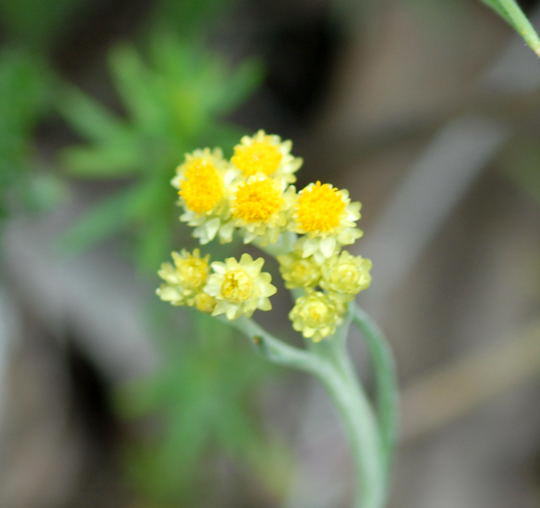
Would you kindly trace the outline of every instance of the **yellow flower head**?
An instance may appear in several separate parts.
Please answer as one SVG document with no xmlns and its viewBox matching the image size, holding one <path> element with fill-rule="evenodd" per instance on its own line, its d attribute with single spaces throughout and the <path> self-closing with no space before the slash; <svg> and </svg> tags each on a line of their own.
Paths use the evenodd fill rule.
<svg viewBox="0 0 540 508">
<path fill-rule="evenodd" d="M 287 289 L 303 289 L 305 294 L 297 299 L 289 315 L 294 329 L 316 342 L 334 334 L 342 320 L 354 295 L 368 287 L 371 281 L 371 261 L 341 250 L 343 246 L 351 244 L 363 234 L 355 225 L 360 217 L 360 203 L 351 201 L 347 190 L 319 181 L 308 185 L 298 193 L 292 184 L 296 179 L 295 173 L 303 162 L 291 154 L 292 143 L 260 130 L 252 136 L 244 136 L 236 147 L 229 163 L 218 149 L 197 150 L 185 156 L 185 160 L 177 169 L 172 184 L 177 190 L 184 212 L 180 219 L 194 228 L 193 235 L 204 244 L 218 237 L 222 243 L 231 241 L 234 231 L 238 230 L 246 243 L 253 242 L 276 256 Z M 261 271 L 265 260 L 243 253 L 239 260 L 231 257 L 222 262 L 211 262 L 196 249 L 192 252 L 172 253 L 173 263 L 164 263 L 158 273 L 164 281 L 157 291 L 160 298 L 175 305 L 188 305 L 215 316 L 224 315 L 230 320 L 250 316 L 258 309 L 267 311 L 271 309 L 270 297 L 277 292 L 269 273 Z"/>
<path fill-rule="evenodd" d="M 238 262 L 235 258 L 228 258 L 223 262 L 214 262 L 211 266 L 214 273 L 210 275 L 203 291 L 216 299 L 216 304 L 212 314 L 217 315 L 224 314 L 230 320 L 243 316 L 250 317 L 256 309 L 271 310 L 271 305 L 269 297 L 276 293 L 276 288 L 271 283 L 271 275 L 266 272 L 260 272 L 264 262 L 263 258 L 254 259 L 248 254 L 244 253 Z"/>
<path fill-rule="evenodd" d="M 370 272 L 372 264 L 371 260 L 357 256 L 353 256 L 348 251 L 343 251 L 338 255 L 333 256 L 322 264 L 322 277 L 320 285 L 324 289 L 328 291 L 333 291 L 351 297 L 368 288 L 371 282 L 371 277 Z"/>
<path fill-rule="evenodd" d="M 358 238 L 362 236 L 362 231 L 355 227 L 355 223 L 360 217 L 360 202 L 351 202 L 347 190 L 340 190 L 329 184 L 323 184 L 318 181 L 310 184 L 300 191 L 294 209 L 295 231 L 306 236 L 299 240 L 297 246 L 303 257 L 314 256 L 319 263 L 335 254 L 341 245 L 351 244 Z"/>
<path fill-rule="evenodd" d="M 289 314 L 294 329 L 299 332 L 305 337 L 317 342 L 333 334 L 343 318 L 344 306 L 330 296 L 322 292 L 316 291 L 310 291 L 305 295 L 297 299 L 293 308 Z"/>
<path fill-rule="evenodd" d="M 193 306 L 198 310 L 202 312 L 208 313 L 212 313 L 214 311 L 216 304 L 216 299 L 203 291 L 202 291 L 195 296 Z"/>
<path fill-rule="evenodd" d="M 259 130 L 254 136 L 245 136 L 241 139 L 241 143 L 234 147 L 234 153 L 231 159 L 232 165 L 238 169 L 244 177 L 260 174 L 270 177 L 281 179 L 287 183 L 293 183 L 296 179 L 294 173 L 298 170 L 302 163 L 302 159 L 293 157 L 290 152 L 293 144 L 288 140 L 282 142 L 280 136 L 266 134 L 263 130 Z"/>
<path fill-rule="evenodd" d="M 192 253 L 182 249 L 181 253 L 173 252 L 171 254 L 174 264 L 168 263 L 163 263 L 157 274 L 165 281 L 156 292 L 162 300 L 167 301 L 174 305 L 192 305 L 195 297 L 202 289 L 206 283 L 209 273 L 209 256 L 201 257 L 199 249 L 195 249 Z"/>
<path fill-rule="evenodd" d="M 278 256 L 278 260 L 280 265 L 280 271 L 288 289 L 315 287 L 318 283 L 321 275 L 319 265 L 311 258 L 303 258 L 294 253 Z"/>
<path fill-rule="evenodd" d="M 284 190 L 284 184 L 274 179 L 261 175 L 255 175 L 239 183 L 233 191 L 231 203 L 231 212 L 235 225 L 241 229 L 244 235 L 244 240 L 246 244 L 258 238 L 263 245 L 276 242 L 280 233 L 284 231 L 289 219 L 289 213 L 294 197 L 294 190 L 292 186 Z"/>
<path fill-rule="evenodd" d="M 186 155 L 185 160 L 176 170 L 176 174 L 171 183 L 178 191 L 180 201 L 186 212 L 179 218 L 195 228 L 193 234 L 203 245 L 218 236 L 223 243 L 232 241 L 233 226 L 228 220 L 229 216 L 228 203 L 229 186 L 234 178 L 236 172 L 230 168 L 223 157 L 220 149 L 211 150 L 207 148 Z"/>
</svg>

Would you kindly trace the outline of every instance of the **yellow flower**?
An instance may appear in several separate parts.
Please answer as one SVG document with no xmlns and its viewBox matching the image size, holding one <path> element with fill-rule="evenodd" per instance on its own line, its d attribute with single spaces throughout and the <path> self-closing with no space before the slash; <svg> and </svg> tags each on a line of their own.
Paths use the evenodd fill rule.
<svg viewBox="0 0 540 508">
<path fill-rule="evenodd" d="M 263 245 L 276 242 L 281 232 L 285 231 L 289 218 L 289 214 L 295 191 L 292 186 L 284 190 L 284 184 L 271 178 L 259 174 L 251 177 L 244 181 L 239 183 L 233 191 L 233 196 L 231 200 L 231 211 L 234 222 L 243 232 L 245 243 L 249 243 L 256 239 Z"/>
<path fill-rule="evenodd" d="M 280 271 L 285 282 L 286 287 L 289 289 L 314 287 L 319 283 L 320 275 L 320 266 L 311 258 L 303 258 L 294 253 L 283 255 L 277 257 L 280 265 Z"/>
<path fill-rule="evenodd" d="M 302 334 L 305 338 L 309 338 L 316 342 L 318 342 L 334 333 L 337 327 L 342 321 L 345 307 L 329 295 L 322 292 L 310 290 L 305 296 L 299 297 L 289 315 L 291 321 L 294 329 Z"/>
<path fill-rule="evenodd" d="M 216 304 L 216 299 L 203 291 L 202 291 L 195 296 L 193 305 L 198 310 L 202 312 L 208 313 L 212 313 L 214 311 Z"/>
<path fill-rule="evenodd" d="M 234 147 L 234 153 L 231 159 L 232 165 L 238 169 L 244 177 L 260 174 L 283 180 L 286 183 L 293 183 L 296 179 L 294 173 L 298 170 L 302 163 L 302 159 L 294 157 L 290 153 L 292 146 L 291 140 L 281 141 L 280 136 L 266 134 L 263 130 L 259 130 L 254 136 L 244 136 L 239 144 Z"/>
<path fill-rule="evenodd" d="M 321 262 L 336 253 L 342 245 L 351 244 L 363 235 L 362 231 L 355 226 L 355 222 L 360 218 L 360 202 L 351 202 L 347 190 L 340 190 L 329 184 L 322 184 L 318 181 L 310 184 L 300 191 L 294 209 L 294 231 L 305 236 L 298 240 L 297 247 L 303 257 L 314 256 L 317 262 Z"/>
<path fill-rule="evenodd" d="M 256 309 L 267 310 L 272 309 L 269 297 L 276 293 L 276 288 L 271 283 L 271 275 L 266 272 L 260 272 L 264 262 L 263 258 L 254 259 L 248 254 L 244 253 L 238 261 L 231 257 L 222 262 L 215 262 L 210 265 L 214 273 L 210 275 L 203 291 L 216 299 L 216 304 L 212 315 L 224 314 L 230 320 L 243 316 L 250 317 Z"/>
<path fill-rule="evenodd" d="M 371 260 L 358 256 L 354 256 L 345 250 L 325 261 L 322 265 L 322 277 L 320 285 L 324 289 L 328 291 L 332 291 L 353 297 L 358 293 L 368 288 L 371 282 L 370 270 L 372 266 Z"/>
<path fill-rule="evenodd" d="M 158 288 L 157 293 L 163 301 L 167 301 L 174 305 L 192 305 L 196 296 L 202 289 L 206 283 L 209 273 L 209 256 L 201 257 L 199 249 L 195 249 L 192 253 L 182 249 L 181 253 L 173 252 L 171 254 L 174 264 L 168 263 L 162 264 L 158 274 L 165 282 Z"/>
<path fill-rule="evenodd" d="M 207 148 L 203 150 L 196 150 L 190 154 L 186 154 L 184 163 L 176 169 L 176 174 L 171 183 L 178 191 L 180 202 L 185 210 L 180 219 L 195 228 L 192 234 L 204 244 L 212 240 L 218 235 L 222 243 L 231 242 L 234 227 L 229 220 L 230 213 L 228 205 L 229 187 L 236 174 L 235 170 L 231 169 L 223 157 L 220 149 L 211 150 Z"/>
</svg>

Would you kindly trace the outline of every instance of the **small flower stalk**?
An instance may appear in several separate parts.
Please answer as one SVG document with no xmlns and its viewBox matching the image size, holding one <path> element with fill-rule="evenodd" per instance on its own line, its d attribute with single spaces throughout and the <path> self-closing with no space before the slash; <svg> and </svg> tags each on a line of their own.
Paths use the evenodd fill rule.
<svg viewBox="0 0 540 508">
<path fill-rule="evenodd" d="M 254 258 L 245 252 L 238 258 L 214 260 L 200 250 L 172 252 L 172 262 L 164 262 L 158 272 L 162 282 L 156 293 L 162 300 L 176 306 L 187 306 L 223 319 L 249 336 L 262 354 L 272 361 L 311 372 L 322 381 L 342 413 L 358 468 L 358 497 L 356 506 L 360 508 L 381 508 L 384 504 L 389 462 L 388 457 L 394 437 L 395 407 L 388 407 L 388 401 L 396 401 L 390 360 L 378 358 L 386 377 L 381 385 L 384 416 L 374 414 L 359 385 L 343 346 L 351 319 L 365 334 L 367 329 L 371 339 L 379 343 L 384 339 L 365 324 L 365 319 L 353 301 L 358 294 L 370 287 L 372 262 L 345 249 L 364 235 L 357 225 L 362 204 L 351 199 L 347 190 L 317 180 L 298 190 L 294 183 L 303 160 L 292 154 L 292 142 L 260 130 L 252 136 L 244 136 L 234 148 L 231 158 L 227 160 L 220 149 L 200 149 L 185 155 L 171 182 L 178 195 L 178 204 L 182 210 L 180 220 L 193 228 L 193 235 L 202 246 L 214 240 L 226 245 L 238 237 L 246 244 L 252 244 L 277 260 L 284 286 L 291 291 L 294 301 L 289 313 L 290 325 L 314 346 L 302 349 L 291 346 L 259 327 L 251 318 L 256 311 L 268 312 L 272 309 L 271 299 L 277 291 L 263 257 Z M 391 396 L 383 391 L 390 388 L 394 391 Z M 329 343 L 325 348 L 318 347 L 320 342 Z"/>
</svg>

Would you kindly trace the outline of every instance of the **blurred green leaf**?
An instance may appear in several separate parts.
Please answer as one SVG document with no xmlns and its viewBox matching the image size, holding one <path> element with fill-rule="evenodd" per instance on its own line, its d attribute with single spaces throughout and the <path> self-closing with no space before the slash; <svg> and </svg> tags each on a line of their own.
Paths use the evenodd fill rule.
<svg viewBox="0 0 540 508">
<path fill-rule="evenodd" d="M 287 454 L 274 455 L 275 472 L 271 475 L 269 465 L 264 469 L 260 460 L 273 454 L 268 450 L 272 443 L 263 436 L 251 406 L 256 387 L 264 379 L 271 368 L 253 356 L 248 344 L 240 340 L 219 322 L 201 313 L 189 314 L 193 318 L 194 328 L 182 328 L 184 333 L 165 345 L 164 354 L 165 365 L 147 379 L 130 384 L 117 394 L 118 407 L 125 417 L 158 416 L 160 432 L 158 437 L 148 439 L 135 458 L 131 457 L 130 465 L 135 482 L 146 488 L 150 497 L 167 500 L 173 507 L 178 500 L 186 501 L 186 496 L 193 495 L 192 505 L 200 504 L 205 494 L 203 486 L 208 480 L 208 473 L 201 475 L 202 464 L 217 449 L 255 465 L 257 470 L 271 476 L 273 483 L 279 475 L 276 471 L 282 471 Z"/>
<path fill-rule="evenodd" d="M 257 59 L 250 59 L 244 61 L 230 76 L 226 83 L 221 95 L 216 103 L 216 111 L 220 113 L 226 113 L 232 110 L 248 98 L 248 97 L 261 83 L 264 76 L 263 67 L 261 61 Z"/>
<path fill-rule="evenodd" d="M 139 170 L 138 164 L 137 149 L 131 139 L 124 142 L 119 142 L 115 144 L 98 145 L 90 148 L 85 146 L 79 147 L 73 147 L 65 150 L 62 155 L 62 164 L 67 168 L 69 172 L 75 176 L 87 178 L 115 178 L 133 175 Z"/>
<path fill-rule="evenodd" d="M 179 39 L 195 43 L 200 39 L 213 27 L 210 26 L 218 20 L 220 15 L 226 13 L 227 8 L 231 8 L 232 0 L 198 0 L 195 2 L 172 0 L 159 0 L 156 12 L 156 33 L 164 29 L 172 29 L 177 35 Z"/>
<path fill-rule="evenodd" d="M 63 87 L 61 100 L 58 104 L 59 111 L 77 132 L 95 142 L 114 143 L 119 139 L 121 140 L 128 138 L 132 135 L 132 131 L 127 123 L 119 119 L 98 103 L 74 87 L 67 85 Z"/>
<path fill-rule="evenodd" d="M 116 48 L 110 53 L 110 66 L 115 84 L 124 104 L 127 108 L 131 117 L 139 129 L 144 132 L 160 130 L 164 122 L 164 116 L 167 111 L 167 104 L 161 102 L 155 86 L 155 77 L 150 69 L 146 67 L 140 56 L 133 47 L 124 45 Z"/>
<path fill-rule="evenodd" d="M 63 246 L 74 252 L 79 252 L 88 248 L 95 243 L 104 239 L 116 232 L 119 228 L 123 226 L 132 218 L 133 212 L 133 203 L 137 201 L 140 195 L 140 189 L 137 187 L 131 187 L 104 200 L 93 208 L 66 233 L 62 241 Z"/>
<path fill-rule="evenodd" d="M 515 0 L 481 0 L 487 5 L 500 15 L 505 20 L 518 32 L 532 50 L 540 57 L 540 39 L 536 31 Z"/>
<path fill-rule="evenodd" d="M 5 217 L 10 209 L 19 210 L 33 205 L 40 194 L 39 185 L 43 183 L 42 198 L 48 193 L 48 200 L 61 195 L 50 192 L 51 188 L 45 179 L 33 178 L 31 171 L 34 155 L 32 140 L 33 129 L 47 110 L 50 101 L 53 78 L 42 60 L 24 51 L 4 50 L 0 55 L 0 214 Z"/>
<path fill-rule="evenodd" d="M 65 182 L 56 175 L 44 172 L 33 171 L 30 177 L 24 180 L 24 188 L 21 192 L 26 206 L 30 211 L 41 212 L 50 210 L 68 198 L 69 194 L 69 190 Z"/>
<path fill-rule="evenodd" d="M 234 71 L 229 70 L 223 59 L 191 41 L 185 41 L 166 29 L 150 36 L 147 52 L 143 53 L 125 44 L 113 50 L 110 55 L 110 65 L 114 83 L 126 114 L 125 118 L 112 114 L 97 102 L 74 88 L 67 87 L 62 90 L 66 100 L 61 100 L 60 113 L 89 143 L 65 149 L 62 158 L 63 164 L 72 175 L 87 178 L 115 178 L 129 176 L 136 178 L 138 187 L 137 202 L 132 204 L 129 216 L 121 212 L 108 221 L 106 209 L 96 212 L 97 218 L 86 218 L 73 234 L 78 245 L 87 246 L 120 230 L 129 228 L 135 236 L 133 255 L 140 268 L 155 270 L 162 256 L 170 250 L 173 226 L 178 219 L 173 207 L 178 197 L 170 184 L 175 168 L 181 161 L 184 153 L 199 147 L 220 145 L 226 148 L 236 142 L 240 136 L 238 129 L 222 120 L 221 116 L 238 106 L 259 83 L 262 75 L 261 66 L 255 59 L 240 64 Z M 90 227 L 90 232 L 87 236 L 83 230 Z"/>
<path fill-rule="evenodd" d="M 58 35 L 66 27 L 66 21 L 81 3 L 81 0 L 54 0 L 50 2 L 39 0 L 0 0 L 0 15 L 3 21 L 3 27 L 12 43 L 30 50 L 40 52 L 48 50 Z"/>
</svg>

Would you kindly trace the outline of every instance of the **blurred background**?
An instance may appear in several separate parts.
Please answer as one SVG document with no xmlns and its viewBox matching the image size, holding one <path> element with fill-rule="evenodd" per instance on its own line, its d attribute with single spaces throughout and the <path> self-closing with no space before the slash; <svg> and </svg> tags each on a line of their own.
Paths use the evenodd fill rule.
<svg viewBox="0 0 540 508">
<path fill-rule="evenodd" d="M 222 146 L 227 156 L 241 135 L 263 128 L 294 141 L 294 153 L 304 158 L 298 186 L 319 179 L 349 188 L 354 199 L 363 201 L 365 237 L 354 248 L 374 261 L 374 283 L 358 300 L 383 326 L 396 353 L 401 389 L 401 432 L 390 505 L 397 508 L 532 508 L 540 505 L 540 66 L 536 57 L 501 19 L 479 2 L 412 0 L 275 0 L 271 2 L 236 0 L 0 0 L 0 506 L 4 508 L 121 507 L 229 507 L 344 508 L 350 506 L 352 466 L 339 422 L 323 391 L 303 375 L 268 366 L 251 352 L 248 342 L 209 318 L 161 303 L 154 294 L 158 267 L 172 249 L 196 246 L 180 222 L 170 179 L 184 153 L 203 146 Z M 371 385 L 360 338 L 353 334 L 351 347 L 362 378 Z M 540 2 L 519 2 L 539 26 Z M 211 247 L 216 256 L 234 255 L 239 246 Z M 283 316 L 291 304 L 283 293 L 273 298 Z M 274 325 L 274 331 L 295 339 L 287 323 Z"/>
</svg>

